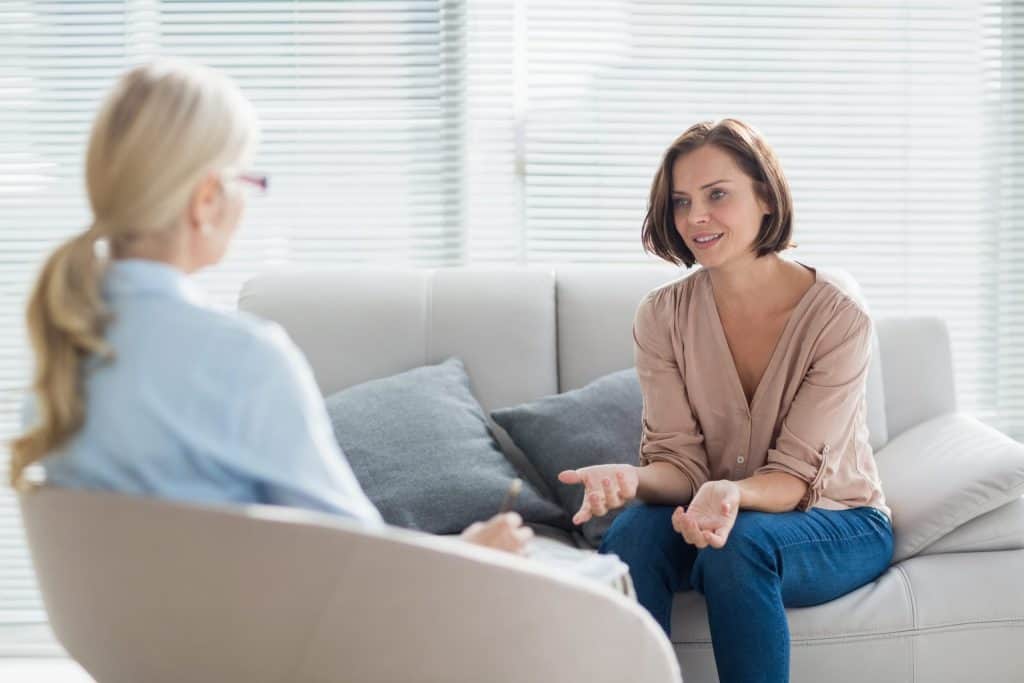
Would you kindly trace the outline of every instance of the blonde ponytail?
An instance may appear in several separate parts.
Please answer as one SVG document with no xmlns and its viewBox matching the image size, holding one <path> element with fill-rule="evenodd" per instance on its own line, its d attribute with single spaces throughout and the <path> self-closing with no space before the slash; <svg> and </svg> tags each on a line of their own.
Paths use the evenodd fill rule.
<svg viewBox="0 0 1024 683">
<path fill-rule="evenodd" d="M 161 59 L 128 71 L 108 96 L 94 121 L 86 157 L 86 185 L 94 218 L 93 226 L 60 246 L 45 262 L 28 303 L 27 326 L 36 364 L 32 387 L 36 396 L 37 420 L 28 432 L 11 441 L 10 483 L 19 489 L 25 468 L 66 443 L 85 423 L 85 361 L 91 357 L 110 360 L 114 356 L 103 335 L 111 316 L 100 293 L 105 260 L 97 257 L 96 246 L 101 239 L 114 249 L 148 235 L 164 235 L 179 228 L 190 196 L 201 177 L 212 171 L 243 163 L 252 153 L 258 132 L 253 107 L 229 78 L 211 69 L 182 60 Z"/>
<path fill-rule="evenodd" d="M 11 483 L 17 488 L 25 468 L 62 444 L 83 426 L 85 412 L 84 407 L 82 362 L 90 354 L 108 358 L 111 354 L 102 334 L 110 317 L 100 292 L 101 266 L 96 254 L 97 231 L 94 227 L 72 238 L 56 250 L 46 261 L 29 300 L 27 316 L 27 327 L 32 348 L 37 361 L 33 385 L 40 420 L 30 431 L 12 442 Z"/>
</svg>

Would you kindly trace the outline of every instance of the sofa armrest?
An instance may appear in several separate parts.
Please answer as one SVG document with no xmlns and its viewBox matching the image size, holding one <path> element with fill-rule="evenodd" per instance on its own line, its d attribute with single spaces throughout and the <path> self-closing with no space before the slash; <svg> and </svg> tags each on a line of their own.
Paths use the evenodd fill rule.
<svg viewBox="0 0 1024 683">
<path fill-rule="evenodd" d="M 467 681 L 501 680 L 678 681 L 680 676 L 671 646 L 649 614 L 637 603 L 596 583 L 550 569 L 544 565 L 461 543 L 447 537 L 435 543 L 418 541 L 401 543 L 361 538 L 325 607 L 302 664 L 295 672 L 296 679 L 321 680 L 324 672 L 344 671 L 348 680 L 406 680 Z M 415 567 L 416 581 L 409 582 L 409 566 Z"/>
<path fill-rule="evenodd" d="M 265 683 L 284 681 L 502 681 L 557 680 L 678 682 L 681 674 L 670 643 L 652 617 L 638 603 L 597 583 L 518 557 L 451 539 L 393 528 L 371 529 L 347 519 L 284 507 L 194 505 L 130 496 L 46 487 L 19 495 L 26 533 L 50 622 L 61 644 L 95 678 L 106 683 L 178 683 L 186 665 L 189 680 Z"/>
<path fill-rule="evenodd" d="M 913 556 L 963 524 L 1009 503 L 1024 494 L 1024 446 L 975 419 L 963 414 L 949 414 L 932 419 L 909 430 L 891 440 L 876 456 L 886 502 L 892 510 L 895 536 L 894 563 Z"/>
</svg>

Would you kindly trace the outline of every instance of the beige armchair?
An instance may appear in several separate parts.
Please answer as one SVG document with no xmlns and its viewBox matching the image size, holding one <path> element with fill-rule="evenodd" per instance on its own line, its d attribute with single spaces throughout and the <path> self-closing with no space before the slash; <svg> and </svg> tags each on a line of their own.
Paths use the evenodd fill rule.
<svg viewBox="0 0 1024 683">
<path fill-rule="evenodd" d="M 43 488 L 19 496 L 31 553 L 52 627 L 62 645 L 100 683 L 388 681 L 680 681 L 679 667 L 669 642 L 642 607 L 609 589 L 547 569 L 537 563 L 455 541 L 393 529 L 371 531 L 329 516 L 275 507 L 201 507 L 111 494 Z"/>
</svg>

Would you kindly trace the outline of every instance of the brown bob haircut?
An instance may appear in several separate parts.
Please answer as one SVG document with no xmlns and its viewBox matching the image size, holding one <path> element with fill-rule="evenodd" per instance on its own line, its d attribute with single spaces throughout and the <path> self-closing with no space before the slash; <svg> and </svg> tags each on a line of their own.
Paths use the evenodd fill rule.
<svg viewBox="0 0 1024 683">
<path fill-rule="evenodd" d="M 644 250 L 674 264 L 684 264 L 688 269 L 697 261 L 676 229 L 672 204 L 672 170 L 677 159 L 705 145 L 713 145 L 728 153 L 745 174 L 752 179 L 754 189 L 760 198 L 771 207 L 771 213 L 764 217 L 754 244 L 754 249 L 759 257 L 795 246 L 791 241 L 793 211 L 790 190 L 777 157 L 755 128 L 737 119 L 725 118 L 717 122 L 705 121 L 693 125 L 673 141 L 665 153 L 652 182 L 647 210 L 642 229 L 642 239 Z"/>
</svg>

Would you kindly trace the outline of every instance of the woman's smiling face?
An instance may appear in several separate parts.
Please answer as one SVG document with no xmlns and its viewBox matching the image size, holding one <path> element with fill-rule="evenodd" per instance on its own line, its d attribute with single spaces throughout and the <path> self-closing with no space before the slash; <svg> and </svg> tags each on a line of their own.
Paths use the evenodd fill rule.
<svg viewBox="0 0 1024 683">
<path fill-rule="evenodd" d="M 743 172 L 726 151 L 712 144 L 707 144 L 675 160 L 672 170 L 672 208 L 676 230 L 698 262 L 705 267 L 715 267 L 753 254 L 752 247 L 757 238 L 764 215 L 770 213 L 770 207 L 756 195 L 752 179 Z"/>
</svg>

